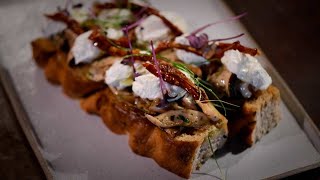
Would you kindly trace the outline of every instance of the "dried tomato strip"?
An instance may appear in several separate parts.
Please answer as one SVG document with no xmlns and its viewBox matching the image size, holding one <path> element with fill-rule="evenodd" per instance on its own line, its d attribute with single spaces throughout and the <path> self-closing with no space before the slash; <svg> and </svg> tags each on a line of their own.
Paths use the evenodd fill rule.
<svg viewBox="0 0 320 180">
<path fill-rule="evenodd" d="M 253 56 L 257 55 L 258 54 L 258 50 L 255 48 L 256 49 L 246 47 L 242 45 L 241 45 L 239 41 L 237 41 L 233 43 L 219 43 L 219 45 L 217 47 L 215 54 L 214 53 L 213 58 L 219 58 L 223 57 L 224 53 L 225 52 L 232 49 L 234 50 L 238 50 L 243 53 L 249 54 Z"/>
<path fill-rule="evenodd" d="M 79 23 L 75 20 L 66 15 L 66 14 L 62 12 L 58 12 L 54 14 L 47 14 L 45 15 L 46 17 L 55 21 L 57 21 L 65 23 L 69 29 L 70 29 L 75 33 L 78 35 L 83 33 L 84 31 L 81 27 Z"/>
<path fill-rule="evenodd" d="M 173 48 L 184 50 L 190 52 L 191 52 L 200 56 L 202 56 L 201 52 L 194 48 L 190 46 L 176 43 L 172 42 L 168 42 L 169 41 L 165 42 L 160 42 L 157 47 L 155 51 L 157 52 L 155 53 L 158 53 L 165 50 Z"/>
<path fill-rule="evenodd" d="M 192 95 L 194 99 L 198 99 L 203 100 L 207 97 L 205 93 L 202 89 L 200 89 L 189 79 L 180 71 L 172 66 L 171 64 L 163 62 L 160 62 L 160 71 L 163 78 L 167 83 L 181 87 L 187 91 L 188 93 Z M 156 76 L 158 76 L 158 74 L 155 65 L 150 63 L 143 63 L 143 66 L 150 72 Z"/>
</svg>

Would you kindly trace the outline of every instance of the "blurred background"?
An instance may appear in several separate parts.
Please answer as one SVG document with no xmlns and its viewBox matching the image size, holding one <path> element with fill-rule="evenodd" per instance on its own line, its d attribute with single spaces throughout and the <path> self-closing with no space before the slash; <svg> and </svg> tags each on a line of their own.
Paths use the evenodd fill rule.
<svg viewBox="0 0 320 180">
<path fill-rule="evenodd" d="M 226 2 L 236 15 L 247 11 L 249 15 L 241 19 L 241 21 L 257 42 L 261 48 L 295 94 L 318 127 L 320 128 L 320 108 L 319 104 L 320 96 L 320 47 L 319 43 L 320 23 L 320 1 L 315 0 L 303 1 L 281 0 L 261 0 L 257 1 L 251 0 L 226 0 Z M 11 120 L 16 118 L 0 83 L 0 113 L 1 118 L 0 125 L 0 137 L 1 141 L 0 146 L 0 179 L 21 179 L 21 177 L 26 177 L 23 179 L 44 179 L 44 176 L 38 163 L 17 122 Z M 313 170 L 289 177 L 288 179 L 304 178 L 309 179 L 320 179 L 320 167 Z M 0 4 L 5 3 L 3 0 Z"/>
</svg>

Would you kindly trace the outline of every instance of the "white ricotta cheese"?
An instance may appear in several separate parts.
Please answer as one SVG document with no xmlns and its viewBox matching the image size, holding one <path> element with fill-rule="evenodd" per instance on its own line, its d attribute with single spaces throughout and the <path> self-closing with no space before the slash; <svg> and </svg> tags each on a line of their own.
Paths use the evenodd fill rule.
<svg viewBox="0 0 320 180">
<path fill-rule="evenodd" d="M 109 28 L 106 30 L 107 36 L 110 40 L 111 39 L 116 40 L 122 37 L 124 34 L 122 30 L 120 30 L 112 28 Z"/>
<path fill-rule="evenodd" d="M 160 18 L 154 15 L 151 15 L 144 19 L 140 25 L 135 28 L 135 33 L 139 42 L 144 42 L 157 41 L 166 40 L 170 38 L 170 28 L 165 24 L 163 22 Z M 185 20 L 180 16 L 175 13 L 169 12 L 161 12 L 161 14 L 165 17 L 181 30 L 186 32 L 186 28 L 187 26 Z"/>
<path fill-rule="evenodd" d="M 182 50 L 176 49 L 175 51 L 178 58 L 182 61 L 188 64 L 200 65 L 204 64 L 209 63 L 205 58 L 196 54 Z M 187 45 L 189 46 L 190 44 L 188 39 L 184 36 L 180 36 L 176 38 L 175 37 L 175 42 L 180 44 Z"/>
<path fill-rule="evenodd" d="M 222 57 L 221 61 L 228 69 L 228 70 L 237 75 L 237 77 L 241 80 L 250 84 L 257 89 L 263 90 L 268 88 L 272 81 L 271 77 L 269 75 L 266 71 L 258 61 L 257 59 L 252 56 L 251 55 L 242 53 L 237 50 L 229 50 L 225 52 L 223 57 Z"/>
<path fill-rule="evenodd" d="M 150 15 L 145 19 L 143 21 L 140 25 L 135 28 L 135 33 L 137 37 L 138 41 L 147 42 L 151 41 L 151 40 L 155 41 L 162 40 L 168 37 L 170 30 L 162 21 L 160 18 L 154 15 Z"/>
<path fill-rule="evenodd" d="M 160 82 L 159 78 L 154 75 L 150 73 L 146 74 L 136 77 L 135 80 L 132 85 L 132 89 L 135 95 L 145 99 L 154 100 L 160 98 L 158 99 L 162 99 L 163 97 L 160 86 Z M 169 91 L 171 95 L 176 95 L 184 91 L 183 89 L 179 87 L 165 82 L 165 85 L 166 87 Z"/>
<path fill-rule="evenodd" d="M 154 100 L 155 99 L 162 98 L 162 94 L 161 91 L 159 78 L 150 73 L 148 74 L 142 75 L 135 78 L 135 80 L 132 85 L 132 89 L 135 95 L 140 97 L 144 99 Z"/>
<path fill-rule="evenodd" d="M 72 46 L 71 51 L 75 59 L 75 64 L 79 64 L 81 62 L 87 63 L 90 62 L 101 55 L 102 51 L 98 48 L 95 46 L 94 46 L 92 41 L 88 39 L 92 32 L 91 30 L 79 35 L 75 40 L 73 47 Z"/>
<path fill-rule="evenodd" d="M 115 61 L 111 67 L 106 71 L 105 76 L 105 83 L 109 85 L 110 86 L 114 87 L 118 90 L 121 90 L 132 85 L 133 79 L 133 68 L 130 66 L 121 64 L 121 60 L 119 57 L 119 60 Z"/>
</svg>

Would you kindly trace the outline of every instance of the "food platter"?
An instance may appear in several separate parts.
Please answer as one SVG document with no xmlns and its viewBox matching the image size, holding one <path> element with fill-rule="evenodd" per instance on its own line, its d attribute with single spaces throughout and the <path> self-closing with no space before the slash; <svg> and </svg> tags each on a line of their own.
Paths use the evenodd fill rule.
<svg viewBox="0 0 320 180">
<path fill-rule="evenodd" d="M 58 5 L 63 6 L 65 2 L 45 1 L 24 1 L 8 3 L 1 7 L 1 14 L 11 20 L 10 24 L 4 25 L 6 21 L 1 21 L 1 61 L 5 68 L 2 72 L 1 77 L 21 125 L 28 139 L 48 178 L 63 179 L 179 179 L 179 177 L 159 167 L 153 160 L 135 155 L 129 148 L 127 136 L 116 135 L 109 131 L 98 117 L 85 114 L 79 107 L 79 102 L 68 98 L 61 92 L 61 88 L 48 83 L 43 75 L 42 70 L 36 67 L 31 58 L 31 52 L 29 44 L 32 39 L 42 35 L 41 29 L 45 23 L 42 13 L 54 11 Z M 320 158 L 319 152 L 320 148 L 319 132 L 301 106 L 266 57 L 262 56 L 260 60 L 272 76 L 274 84 L 279 87 L 283 102 L 281 103 L 282 119 L 279 125 L 254 146 L 240 153 L 225 152 L 217 155 L 216 159 L 226 179 L 256 179 L 281 177 L 319 166 Z M 161 10 L 174 11 L 182 15 L 187 21 L 190 26 L 190 30 L 206 23 L 232 16 L 232 13 L 222 1 L 184 1 L 178 0 L 168 1 L 150 1 L 154 6 Z M 226 37 L 241 33 L 246 35 L 239 40 L 245 45 L 251 47 L 258 47 L 250 35 L 239 22 L 232 22 L 213 27 L 206 30 L 209 35 L 217 38 Z M 201 169 L 192 175 L 192 179 L 209 179 L 222 177 L 214 159 L 210 159 Z"/>
</svg>

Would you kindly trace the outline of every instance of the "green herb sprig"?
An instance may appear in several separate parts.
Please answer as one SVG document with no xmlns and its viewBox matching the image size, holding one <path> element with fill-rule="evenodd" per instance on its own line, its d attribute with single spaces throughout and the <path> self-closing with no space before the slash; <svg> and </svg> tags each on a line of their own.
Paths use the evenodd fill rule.
<svg viewBox="0 0 320 180">
<path fill-rule="evenodd" d="M 226 116 L 226 112 L 227 110 L 231 110 L 231 108 L 226 108 L 224 104 L 227 104 L 236 107 L 240 107 L 238 106 L 221 100 L 217 95 L 212 89 L 212 85 L 198 77 L 189 69 L 183 64 L 178 62 L 172 62 L 173 66 L 177 68 L 179 70 L 187 74 L 187 75 L 198 87 L 203 89 L 208 92 L 212 94 L 217 100 L 212 100 L 200 101 L 203 102 L 219 102 L 219 104 L 213 103 L 214 105 L 215 106 L 223 109 L 224 113 L 225 117 Z"/>
<path fill-rule="evenodd" d="M 212 155 L 219 170 L 222 177 L 222 179 L 226 179 L 225 178 L 223 174 L 219 164 L 215 156 L 215 151 L 213 149 L 209 135 L 208 135 L 207 139 L 208 138 L 209 145 L 211 150 L 213 154 L 214 155 Z"/>
</svg>

